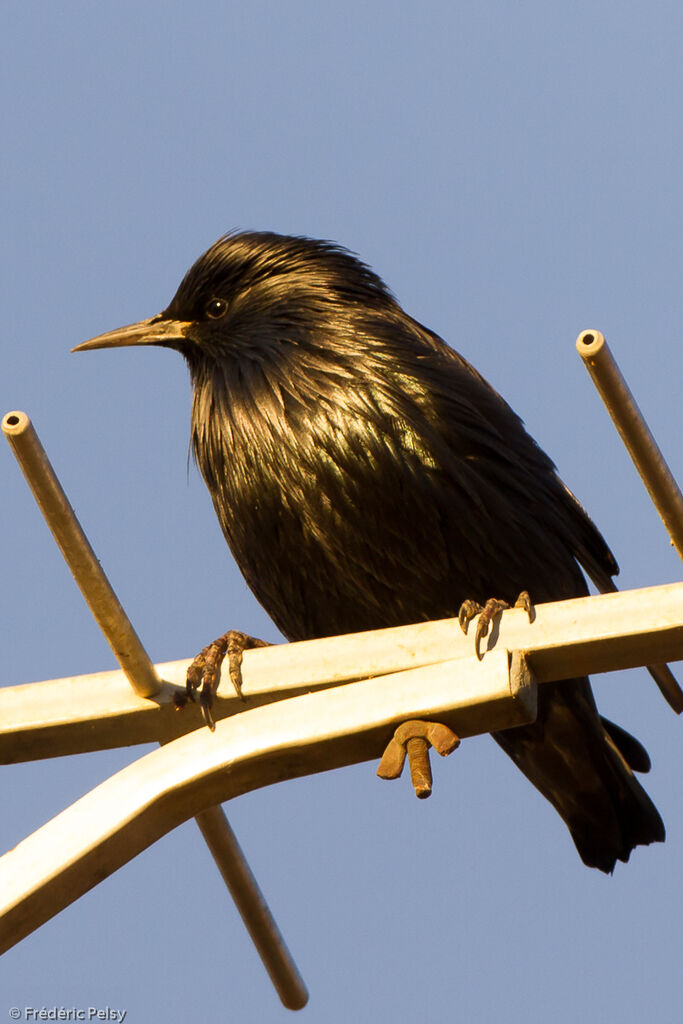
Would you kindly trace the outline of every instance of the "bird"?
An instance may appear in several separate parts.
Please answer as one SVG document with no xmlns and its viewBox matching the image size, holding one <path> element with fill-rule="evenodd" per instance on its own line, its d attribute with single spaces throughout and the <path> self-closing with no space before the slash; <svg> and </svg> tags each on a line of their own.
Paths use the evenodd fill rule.
<svg viewBox="0 0 683 1024">
<path fill-rule="evenodd" d="M 287 640 L 296 641 L 458 616 L 462 608 L 500 608 L 527 591 L 535 604 L 588 595 L 585 572 L 600 590 L 610 590 L 619 568 L 604 538 L 512 408 L 462 355 L 405 312 L 383 280 L 353 252 L 334 242 L 264 231 L 236 231 L 222 236 L 187 271 L 169 305 L 156 316 L 93 338 L 75 350 L 150 344 L 179 351 L 187 363 L 192 387 L 191 446 L 224 535 L 248 586 Z M 649 756 L 637 739 L 600 715 L 587 677 L 540 686 L 536 721 L 492 734 L 494 739 L 565 821 L 583 863 L 609 874 L 637 846 L 665 840 L 665 829 L 657 809 L 633 774 L 650 770 Z M 238 659 L 252 638 L 229 631 L 219 644 L 205 648 L 197 662 L 192 690 L 206 668 L 209 679 L 230 644 Z"/>
</svg>

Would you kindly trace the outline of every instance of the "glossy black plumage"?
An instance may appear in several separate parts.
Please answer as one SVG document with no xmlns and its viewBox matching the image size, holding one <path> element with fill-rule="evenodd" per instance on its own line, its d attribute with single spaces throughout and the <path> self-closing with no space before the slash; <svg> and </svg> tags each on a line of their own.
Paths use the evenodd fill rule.
<svg viewBox="0 0 683 1024">
<path fill-rule="evenodd" d="M 600 534 L 508 405 L 460 355 L 404 312 L 378 277 L 352 255 L 330 243 L 264 233 L 243 233 L 222 238 L 190 269 L 168 308 L 158 317 L 99 339 L 99 344 L 159 343 L 180 350 L 188 362 L 193 385 L 192 445 L 227 541 L 252 591 L 287 638 L 297 640 L 457 615 L 462 600 L 499 597 L 513 603 L 522 589 L 537 603 L 587 594 L 579 562 L 601 589 L 609 588 L 618 567 Z M 541 687 L 538 722 L 494 737 L 563 817 L 585 862 L 608 872 L 636 846 L 665 838 L 659 815 L 630 769 L 647 767 L 647 756 L 631 737 L 599 718 L 587 679 Z"/>
</svg>

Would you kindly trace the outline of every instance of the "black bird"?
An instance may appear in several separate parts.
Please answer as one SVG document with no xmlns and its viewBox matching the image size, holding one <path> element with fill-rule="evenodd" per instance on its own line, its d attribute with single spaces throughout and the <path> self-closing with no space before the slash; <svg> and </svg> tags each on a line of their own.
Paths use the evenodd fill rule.
<svg viewBox="0 0 683 1024">
<path fill-rule="evenodd" d="M 227 541 L 250 588 L 286 638 L 293 641 L 455 616 L 467 598 L 483 604 L 494 595 L 512 604 L 523 589 L 538 603 L 587 595 L 580 564 L 600 589 L 610 589 L 618 567 L 602 536 L 510 407 L 464 358 L 406 313 L 376 274 L 348 251 L 330 242 L 248 231 L 222 237 L 188 271 L 169 306 L 157 316 L 88 341 L 80 349 L 146 344 L 176 349 L 186 358 L 193 386 L 192 446 Z M 566 821 L 583 862 L 609 873 L 635 846 L 664 840 L 664 826 L 653 804 L 632 773 L 649 769 L 649 756 L 635 738 L 599 716 L 587 678 L 541 686 L 537 722 L 494 734 L 494 738 Z"/>
</svg>

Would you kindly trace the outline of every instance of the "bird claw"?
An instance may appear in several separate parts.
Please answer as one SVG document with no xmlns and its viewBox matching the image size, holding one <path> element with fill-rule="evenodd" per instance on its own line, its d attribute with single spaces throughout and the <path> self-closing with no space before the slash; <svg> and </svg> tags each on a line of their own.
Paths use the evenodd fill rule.
<svg viewBox="0 0 683 1024">
<path fill-rule="evenodd" d="M 483 606 L 477 602 L 469 599 L 463 602 L 460 608 L 458 618 L 462 630 L 466 635 L 469 622 L 478 615 L 479 618 L 475 635 L 475 652 L 479 662 L 484 658 L 481 649 L 481 640 L 487 636 L 492 623 L 501 612 L 512 607 L 525 610 L 531 623 L 535 617 L 533 606 L 528 591 L 521 591 L 513 606 L 501 599 L 491 598 Z"/>
<path fill-rule="evenodd" d="M 512 608 L 524 610 L 527 614 L 530 624 L 535 620 L 535 610 L 528 591 L 522 590 L 518 596 Z"/>
<path fill-rule="evenodd" d="M 467 598 L 461 605 L 459 610 L 458 619 L 461 629 L 466 636 L 469 623 L 476 615 L 480 614 L 483 609 L 482 605 L 475 601 Z"/>
<path fill-rule="evenodd" d="M 441 756 L 447 756 L 459 745 L 460 739 L 444 724 L 415 720 L 410 720 L 399 726 L 384 751 L 377 772 L 379 778 L 392 779 L 400 777 L 407 753 L 409 759 L 411 779 L 417 797 L 423 799 L 431 795 L 432 777 L 429 756 L 429 745 L 433 746 Z"/>
<path fill-rule="evenodd" d="M 222 664 L 227 654 L 229 677 L 237 695 L 243 700 L 241 667 L 244 651 L 270 645 L 266 642 L 235 630 L 230 630 L 217 639 L 203 648 L 188 668 L 186 679 L 186 695 L 194 703 L 198 690 L 200 707 L 204 721 L 211 731 L 215 731 L 215 723 L 212 712 L 213 702 L 220 678 Z"/>
</svg>

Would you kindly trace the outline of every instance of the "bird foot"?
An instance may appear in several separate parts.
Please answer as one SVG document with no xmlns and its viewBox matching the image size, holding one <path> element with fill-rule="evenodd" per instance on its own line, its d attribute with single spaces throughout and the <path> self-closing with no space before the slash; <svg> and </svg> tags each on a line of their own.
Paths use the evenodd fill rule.
<svg viewBox="0 0 683 1024">
<path fill-rule="evenodd" d="M 383 754 L 376 774 L 382 779 L 394 779 L 401 776 L 407 752 L 409 760 L 412 783 L 417 797 L 421 799 L 430 797 L 432 789 L 432 777 L 429 756 L 430 744 L 442 757 L 449 754 L 459 745 L 460 739 L 444 724 L 417 720 L 411 720 L 399 725 Z"/>
<path fill-rule="evenodd" d="M 205 722 L 211 731 L 215 731 L 215 724 L 212 713 L 213 702 L 220 678 L 220 669 L 227 654 L 228 660 L 229 677 L 237 695 L 243 700 L 241 667 L 244 651 L 270 645 L 264 641 L 235 630 L 230 630 L 203 648 L 188 668 L 186 679 L 186 694 L 191 701 L 195 702 L 197 692 L 201 689 L 199 700 L 202 713 Z"/>
<path fill-rule="evenodd" d="M 466 635 L 470 621 L 478 615 L 479 619 L 475 635 L 475 650 L 477 658 L 481 661 L 483 657 L 480 647 L 482 639 L 488 635 L 489 629 L 496 617 L 503 611 L 512 607 L 525 609 L 531 623 L 534 617 L 534 610 L 528 591 L 522 591 L 513 606 L 501 599 L 491 598 L 483 606 L 477 602 L 469 599 L 464 601 L 460 608 L 458 618 L 462 630 Z"/>
</svg>

